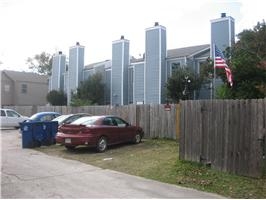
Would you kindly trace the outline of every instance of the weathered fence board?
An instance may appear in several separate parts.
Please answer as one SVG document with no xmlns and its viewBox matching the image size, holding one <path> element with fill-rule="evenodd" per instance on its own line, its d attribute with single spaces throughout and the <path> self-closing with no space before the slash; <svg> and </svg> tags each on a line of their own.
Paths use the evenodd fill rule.
<svg viewBox="0 0 266 200">
<path fill-rule="evenodd" d="M 38 112 L 47 111 L 53 111 L 58 112 L 62 114 L 79 113 L 89 113 L 93 115 L 115 115 L 123 118 L 127 121 L 132 124 L 138 125 L 143 128 L 144 132 L 146 138 L 162 138 L 177 139 L 177 129 L 179 132 L 179 123 L 176 123 L 179 118 L 180 114 L 179 115 L 180 109 L 176 110 L 176 106 L 180 105 L 171 105 L 171 110 L 167 112 L 164 108 L 164 105 L 157 104 L 145 105 L 133 105 L 120 106 L 83 106 L 79 107 L 61 106 L 8 106 L 4 107 L 14 109 L 23 115 L 30 116 Z"/>
<path fill-rule="evenodd" d="M 181 117 L 180 126 L 181 130 L 180 137 L 180 158 L 186 160 L 195 161 L 210 164 L 213 168 L 241 175 L 255 177 L 259 177 L 263 175 L 263 170 L 265 166 L 265 161 L 266 113 L 266 99 L 252 100 L 215 100 L 185 101 L 181 101 L 181 109 L 180 113 Z"/>
</svg>

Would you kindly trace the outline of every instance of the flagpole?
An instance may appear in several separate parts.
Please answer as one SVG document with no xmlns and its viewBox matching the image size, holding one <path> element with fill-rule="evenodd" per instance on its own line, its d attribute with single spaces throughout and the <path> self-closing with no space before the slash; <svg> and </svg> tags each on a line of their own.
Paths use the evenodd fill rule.
<svg viewBox="0 0 266 200">
<path fill-rule="evenodd" d="M 213 84 L 212 91 L 213 89 L 212 96 L 211 98 L 214 99 L 215 95 L 216 83 L 216 69 L 215 54 L 215 44 L 213 43 L 212 53 L 213 59 L 213 63 L 214 67 L 213 72 Z"/>
</svg>

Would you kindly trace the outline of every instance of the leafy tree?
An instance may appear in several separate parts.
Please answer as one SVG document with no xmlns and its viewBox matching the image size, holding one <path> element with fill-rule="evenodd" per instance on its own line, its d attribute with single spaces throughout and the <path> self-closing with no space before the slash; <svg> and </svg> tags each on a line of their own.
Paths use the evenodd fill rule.
<svg viewBox="0 0 266 200">
<path fill-rule="evenodd" d="M 66 95 L 63 91 L 59 91 L 54 90 L 50 91 L 47 95 L 47 97 L 46 97 L 48 102 L 52 105 L 59 106 L 63 105 L 67 105 L 67 99 Z"/>
<path fill-rule="evenodd" d="M 191 99 L 195 90 L 199 90 L 201 86 L 202 80 L 202 78 L 187 68 L 177 68 L 172 75 L 168 80 L 166 85 L 167 91 L 167 96 L 173 101 L 179 102 L 180 99 L 184 100 L 185 99 Z"/>
<path fill-rule="evenodd" d="M 104 85 L 102 82 L 102 76 L 100 73 L 96 73 L 90 77 L 85 81 L 81 83 L 77 90 L 77 93 L 73 95 L 71 105 L 75 106 L 90 105 L 102 105 L 104 101 Z"/>
<path fill-rule="evenodd" d="M 52 65 L 52 55 L 48 54 L 49 53 L 42 52 L 41 54 L 37 54 L 32 58 L 28 57 L 26 62 L 29 66 L 29 69 L 33 70 L 33 71 L 38 73 L 40 74 L 47 75 L 51 75 Z"/>
<path fill-rule="evenodd" d="M 258 23 L 252 30 L 245 30 L 238 35 L 239 41 L 232 47 L 231 51 L 227 51 L 226 55 L 230 58 L 229 65 L 231 68 L 233 76 L 233 82 L 234 84 L 232 88 L 227 85 L 226 75 L 219 73 L 223 80 L 225 85 L 218 89 L 218 98 L 246 99 L 257 98 L 262 98 L 266 97 L 266 26 L 264 20 L 262 23 Z"/>
</svg>

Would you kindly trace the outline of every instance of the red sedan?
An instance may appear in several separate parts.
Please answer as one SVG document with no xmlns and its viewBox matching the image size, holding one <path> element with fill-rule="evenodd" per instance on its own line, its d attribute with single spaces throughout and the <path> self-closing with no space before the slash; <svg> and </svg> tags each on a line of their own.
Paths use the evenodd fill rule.
<svg viewBox="0 0 266 200">
<path fill-rule="evenodd" d="M 76 146 L 83 145 L 94 147 L 96 147 L 98 152 L 104 152 L 107 148 L 108 145 L 110 145 L 128 142 L 140 143 L 142 138 L 144 134 L 142 128 L 136 126 L 132 126 L 124 120 L 118 117 L 114 116 L 89 116 L 87 117 L 83 117 L 75 121 L 70 124 L 66 124 L 62 126 L 57 134 L 56 138 L 56 142 L 63 145 L 68 149 L 74 149 Z"/>
</svg>

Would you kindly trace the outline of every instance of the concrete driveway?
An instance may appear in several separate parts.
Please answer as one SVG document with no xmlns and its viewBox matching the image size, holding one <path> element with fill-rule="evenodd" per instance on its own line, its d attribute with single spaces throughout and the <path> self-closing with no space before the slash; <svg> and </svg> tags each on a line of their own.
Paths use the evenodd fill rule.
<svg viewBox="0 0 266 200">
<path fill-rule="evenodd" d="M 33 149 L 22 149 L 21 144 L 21 136 L 18 130 L 1 130 L 1 151 L 2 155 L 1 178 L 1 198 L 23 198 L 27 199 L 32 198 L 95 198 L 133 198 L 137 199 L 142 198 L 209 198 L 224 198 L 215 194 L 207 193 L 191 189 L 176 186 L 129 175 L 114 171 L 106 170 L 79 162 L 46 155 Z"/>
</svg>

